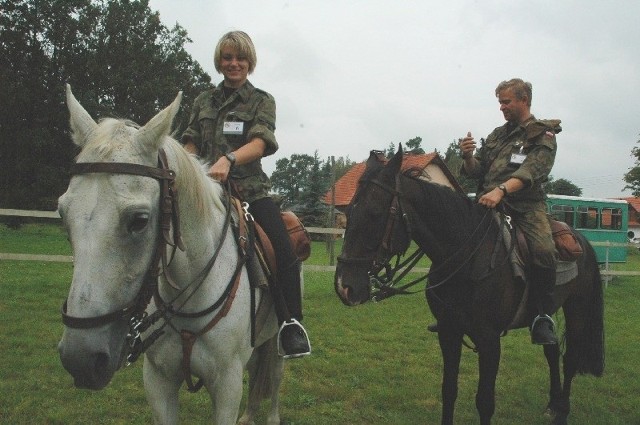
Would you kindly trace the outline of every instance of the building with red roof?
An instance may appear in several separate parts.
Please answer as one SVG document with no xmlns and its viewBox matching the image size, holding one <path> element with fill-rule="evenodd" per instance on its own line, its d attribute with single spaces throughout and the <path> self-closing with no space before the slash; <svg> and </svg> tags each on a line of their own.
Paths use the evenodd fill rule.
<svg viewBox="0 0 640 425">
<path fill-rule="evenodd" d="M 628 197 L 624 198 L 618 198 L 627 201 L 628 205 L 628 236 L 630 240 L 637 238 L 640 238 L 640 198 L 636 197 Z"/>
<path fill-rule="evenodd" d="M 447 186 L 455 190 L 462 191 L 455 178 L 442 159 L 437 152 L 426 154 L 414 154 L 409 152 L 404 154 L 403 162 L 401 168 L 403 171 L 411 168 L 416 168 L 422 170 L 421 178 L 430 181 Z M 339 179 L 336 182 L 334 186 L 327 191 L 321 201 L 328 205 L 332 205 L 335 196 L 335 208 L 339 213 L 336 218 L 336 226 L 344 228 L 346 224 L 344 213 L 355 193 L 358 185 L 358 182 L 366 167 L 366 161 L 356 164 Z M 386 163 L 387 159 L 381 153 L 378 157 L 381 162 Z"/>
</svg>

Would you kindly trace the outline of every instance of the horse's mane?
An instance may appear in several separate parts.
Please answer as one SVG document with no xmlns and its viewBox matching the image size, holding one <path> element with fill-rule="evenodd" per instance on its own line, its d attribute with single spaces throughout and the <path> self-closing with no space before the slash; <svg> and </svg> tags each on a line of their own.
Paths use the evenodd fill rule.
<svg viewBox="0 0 640 425">
<path fill-rule="evenodd" d="M 419 189 L 417 203 L 426 206 L 435 206 L 435 208 L 423 208 L 422 213 L 439 217 L 446 217 L 446 222 L 453 225 L 454 230 L 462 231 L 476 225 L 481 217 L 478 204 L 474 203 L 467 195 L 454 190 L 450 187 L 423 179 L 416 174 L 415 170 L 410 169 L 403 172 L 404 177 L 414 181 Z"/>
<path fill-rule="evenodd" d="M 220 184 L 207 177 L 204 165 L 199 163 L 195 156 L 191 155 L 173 138 L 166 135 L 161 146 L 166 151 L 169 162 L 169 167 L 176 171 L 176 186 L 179 196 L 180 202 L 187 203 L 186 208 L 196 212 L 196 215 L 206 220 L 213 220 L 216 210 L 224 211 L 225 207 L 222 201 L 223 191 Z M 104 118 L 99 124 L 78 156 L 78 160 L 105 161 L 117 150 L 126 149 L 142 155 L 144 147 L 132 144 L 132 140 L 140 127 L 132 121 L 112 118 Z"/>
</svg>

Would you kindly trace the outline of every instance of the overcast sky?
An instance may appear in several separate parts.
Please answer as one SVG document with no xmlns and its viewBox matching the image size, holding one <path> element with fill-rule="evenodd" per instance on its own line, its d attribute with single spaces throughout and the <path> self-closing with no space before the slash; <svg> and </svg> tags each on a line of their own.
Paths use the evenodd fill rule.
<svg viewBox="0 0 640 425">
<path fill-rule="evenodd" d="M 380 149 L 420 136 L 424 150 L 444 152 L 450 143 L 470 131 L 478 139 L 504 123 L 494 92 L 498 82 L 517 76 L 533 83 L 532 112 L 539 118 L 561 118 L 563 130 L 557 137 L 558 151 L 552 175 L 557 179 L 564 177 L 583 189 L 583 196 L 602 197 L 630 196 L 621 177 L 635 164 L 631 152 L 640 135 L 640 0 L 555 0 L 543 1 L 491 0 L 403 1 L 361 0 L 150 0 L 151 10 L 159 10 L 162 22 L 171 29 L 176 22 L 186 29 L 193 42 L 185 47 L 217 84 L 222 79 L 213 66 L 212 53 L 218 39 L 229 30 L 245 30 L 253 39 L 258 55 L 257 68 L 249 78 L 254 85 L 271 93 L 276 98 L 278 152 L 263 161 L 268 175 L 275 169 L 275 161 L 295 153 L 312 155 L 317 151 L 321 159 L 344 156 L 357 163 L 366 159 L 370 149 Z"/>
</svg>

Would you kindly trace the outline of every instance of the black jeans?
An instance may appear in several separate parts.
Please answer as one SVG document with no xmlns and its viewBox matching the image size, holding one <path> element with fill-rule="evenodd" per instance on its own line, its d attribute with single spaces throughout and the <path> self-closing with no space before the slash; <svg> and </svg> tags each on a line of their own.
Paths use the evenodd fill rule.
<svg viewBox="0 0 640 425">
<path fill-rule="evenodd" d="M 251 202 L 249 210 L 258 224 L 261 226 L 273 245 L 277 267 L 276 284 L 278 288 L 275 288 L 277 296 L 277 289 L 281 291 L 289 311 L 289 315 L 298 320 L 302 320 L 301 286 L 300 281 L 299 263 L 292 246 L 290 238 L 280 214 L 280 209 L 271 198 L 267 197 Z M 282 322 L 289 316 L 285 313 L 276 309 L 279 322 Z M 276 308 L 278 304 L 276 299 Z"/>
</svg>

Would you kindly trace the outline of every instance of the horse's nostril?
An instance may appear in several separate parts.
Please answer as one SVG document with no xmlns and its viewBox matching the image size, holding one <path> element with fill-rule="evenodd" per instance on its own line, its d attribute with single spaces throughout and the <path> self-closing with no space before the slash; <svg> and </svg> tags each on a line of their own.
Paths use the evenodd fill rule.
<svg viewBox="0 0 640 425">
<path fill-rule="evenodd" d="M 94 369 L 96 374 L 96 375 L 101 376 L 108 370 L 109 362 L 109 357 L 107 354 L 103 353 L 99 353 L 95 355 Z"/>
</svg>

